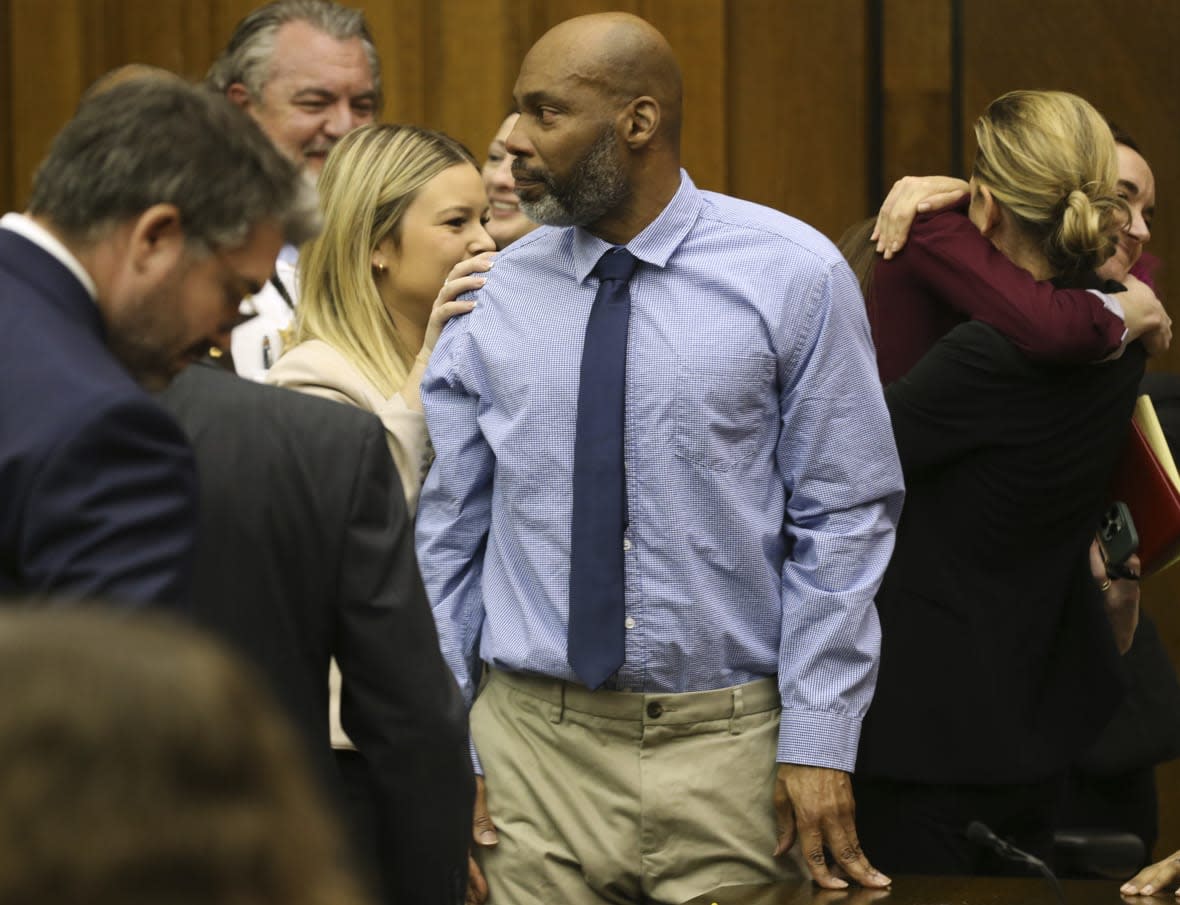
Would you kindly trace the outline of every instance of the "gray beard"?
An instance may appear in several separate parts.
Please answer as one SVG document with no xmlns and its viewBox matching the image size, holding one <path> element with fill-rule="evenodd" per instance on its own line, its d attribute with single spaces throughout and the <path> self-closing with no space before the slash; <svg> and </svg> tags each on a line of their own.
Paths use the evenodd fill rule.
<svg viewBox="0 0 1180 905">
<path fill-rule="evenodd" d="M 596 222 L 621 205 L 629 195 L 629 189 L 622 169 L 616 157 L 613 128 L 608 127 L 573 168 L 569 179 L 560 184 L 547 174 L 541 176 L 548 191 L 536 201 L 521 201 L 521 209 L 532 221 L 553 226 L 585 226 Z"/>
</svg>

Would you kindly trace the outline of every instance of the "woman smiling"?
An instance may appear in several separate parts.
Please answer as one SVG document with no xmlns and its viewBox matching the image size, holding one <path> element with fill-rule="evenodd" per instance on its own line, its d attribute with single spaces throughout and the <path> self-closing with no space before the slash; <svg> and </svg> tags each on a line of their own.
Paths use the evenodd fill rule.
<svg viewBox="0 0 1180 905">
<path fill-rule="evenodd" d="M 382 419 L 412 513 L 431 455 L 418 387 L 437 337 L 448 318 L 469 311 L 474 303 L 455 300 L 463 293 L 480 287 L 491 263 L 494 244 L 484 227 L 489 207 L 480 174 L 472 155 L 459 143 L 442 134 L 410 126 L 372 125 L 351 132 L 331 153 L 319 182 L 324 218 L 324 230 L 300 255 L 301 299 L 293 346 L 268 373 L 268 381 L 371 410 Z"/>
</svg>

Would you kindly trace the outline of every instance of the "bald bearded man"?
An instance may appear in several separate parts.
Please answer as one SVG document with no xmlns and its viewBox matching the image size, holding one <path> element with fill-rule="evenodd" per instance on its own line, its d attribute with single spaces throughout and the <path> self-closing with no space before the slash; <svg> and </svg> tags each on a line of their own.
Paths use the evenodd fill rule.
<svg viewBox="0 0 1180 905">
<path fill-rule="evenodd" d="M 543 226 L 500 254 L 471 314 L 454 320 L 437 345 L 422 391 L 437 459 L 423 491 L 417 528 L 419 554 L 445 655 L 471 702 L 471 734 L 482 779 L 470 899 L 507 903 L 681 901 L 728 884 L 773 882 L 798 870 L 785 853 L 797 839 L 815 880 L 828 888 L 846 885 L 825 861 L 825 844 L 847 874 L 866 886 L 888 885 L 858 849 L 848 775 L 876 675 L 880 633 L 872 600 L 891 551 L 903 485 L 858 287 L 836 249 L 813 229 L 779 212 L 698 189 L 680 167 L 681 75 L 670 46 L 650 23 L 613 12 L 576 18 L 554 27 L 528 52 L 514 89 L 521 116 L 506 141 L 523 210 Z"/>
</svg>

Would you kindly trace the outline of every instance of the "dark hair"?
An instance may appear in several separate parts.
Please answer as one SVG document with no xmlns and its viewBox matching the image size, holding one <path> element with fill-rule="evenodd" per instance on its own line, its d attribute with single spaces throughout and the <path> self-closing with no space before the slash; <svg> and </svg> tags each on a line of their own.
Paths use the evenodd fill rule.
<svg viewBox="0 0 1180 905">
<path fill-rule="evenodd" d="M 1122 129 L 1114 121 L 1106 120 L 1109 126 L 1116 143 L 1127 147 L 1142 155 L 1142 152 L 1138 144 L 1133 137 Z"/>
<path fill-rule="evenodd" d="M 211 248 L 240 245 L 253 225 L 268 219 L 278 220 L 287 241 L 298 245 L 319 230 L 314 190 L 247 114 L 222 97 L 177 78 L 135 76 L 91 95 L 58 134 L 36 174 L 28 210 L 46 218 L 72 240 L 90 243 L 113 225 L 135 217 L 156 203 L 169 203 L 178 207 L 186 237 Z"/>
<path fill-rule="evenodd" d="M 876 223 L 876 217 L 869 217 L 848 227 L 838 240 L 836 244 L 858 281 L 867 309 L 872 312 L 874 305 L 872 294 L 873 275 L 878 258 L 875 244 L 869 240 Z"/>
<path fill-rule="evenodd" d="M 208 639 L 178 625 L 99 610 L 22 610 L 9 606 L 0 612 L 0 879 L 0 903 L 16 905 L 357 905 L 364 900 L 340 864 L 342 839 L 315 792 L 299 746 L 256 676 Z"/>
<path fill-rule="evenodd" d="M 227 45 L 206 74 L 206 85 L 223 95 L 232 84 L 241 83 L 255 101 L 260 101 L 263 89 L 271 74 L 275 36 L 282 25 L 293 22 L 303 22 L 339 41 L 358 39 L 362 42 L 376 93 L 376 107 L 379 112 L 383 103 L 380 61 L 362 11 L 342 6 L 329 0 L 276 0 L 251 12 L 238 23 Z"/>
</svg>

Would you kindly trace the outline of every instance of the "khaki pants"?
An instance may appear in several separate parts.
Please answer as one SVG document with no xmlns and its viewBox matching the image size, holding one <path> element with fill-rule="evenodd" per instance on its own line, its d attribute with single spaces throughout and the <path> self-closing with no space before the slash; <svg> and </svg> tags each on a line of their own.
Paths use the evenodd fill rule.
<svg viewBox="0 0 1180 905">
<path fill-rule="evenodd" d="M 778 690 L 771 679 L 711 692 L 649 695 L 604 691 L 593 692 L 557 681 L 494 671 L 471 712 L 471 732 L 485 772 L 489 811 L 499 833 L 499 845 L 476 852 L 489 885 L 491 905 L 590 905 L 639 902 L 642 896 L 660 903 L 678 903 L 724 885 L 768 883 L 803 875 L 794 858 L 773 859 L 776 835 L 773 795 L 779 716 Z"/>
</svg>

